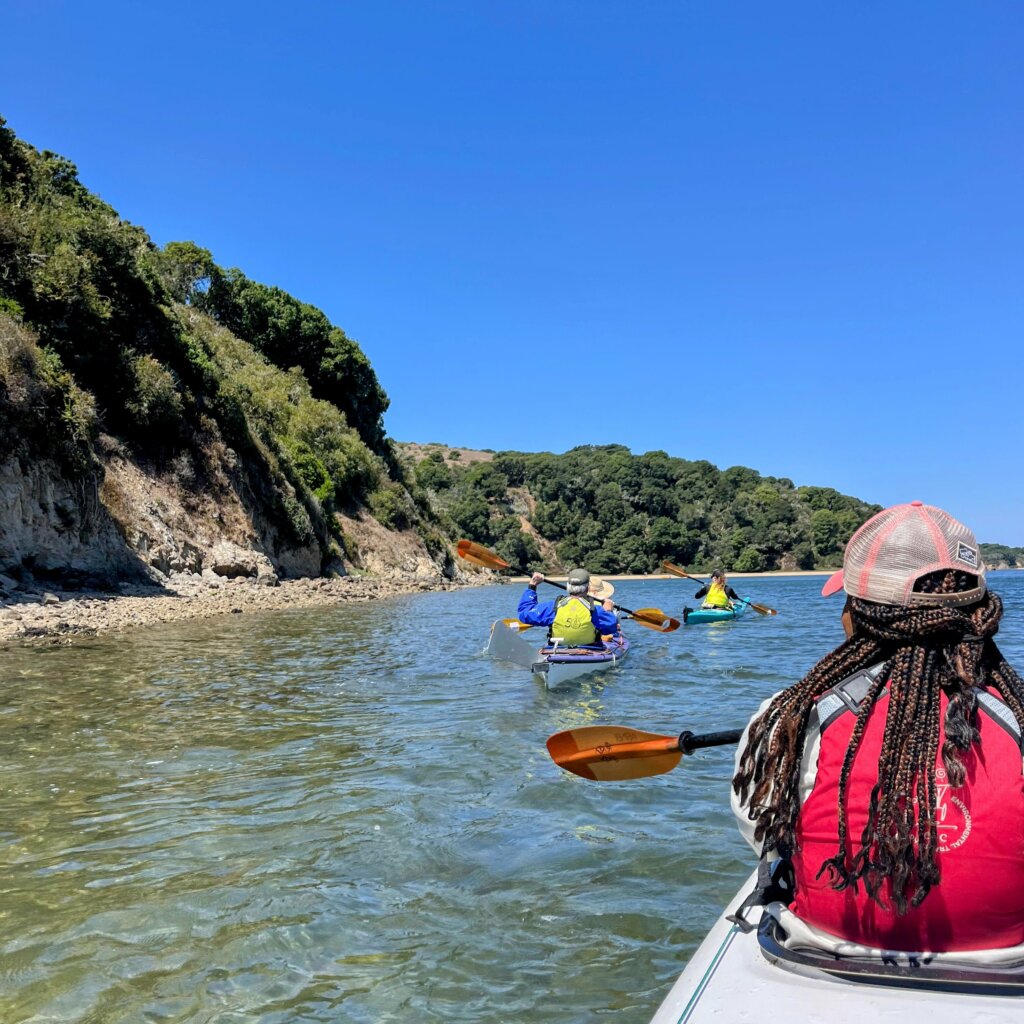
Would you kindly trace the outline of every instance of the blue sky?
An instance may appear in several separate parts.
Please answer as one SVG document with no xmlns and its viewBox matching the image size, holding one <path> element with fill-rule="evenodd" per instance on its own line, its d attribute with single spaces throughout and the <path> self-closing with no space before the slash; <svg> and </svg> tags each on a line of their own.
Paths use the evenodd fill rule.
<svg viewBox="0 0 1024 1024">
<path fill-rule="evenodd" d="M 1024 476 L 1021 472 L 1024 309 L 1024 7 L 1016 0 L 974 3 L 559 2 L 212 3 L 202 7 L 18 0 L 6 6 L 0 111 L 21 138 L 74 159 L 85 183 L 161 243 L 189 238 L 212 250 L 216 260 L 319 306 L 364 347 L 392 400 L 385 424 L 393 438 L 479 447 L 561 451 L 580 443 L 620 443 L 826 485 L 884 504 L 917 498 L 940 505 L 974 526 L 981 539 L 1024 545 Z"/>
</svg>

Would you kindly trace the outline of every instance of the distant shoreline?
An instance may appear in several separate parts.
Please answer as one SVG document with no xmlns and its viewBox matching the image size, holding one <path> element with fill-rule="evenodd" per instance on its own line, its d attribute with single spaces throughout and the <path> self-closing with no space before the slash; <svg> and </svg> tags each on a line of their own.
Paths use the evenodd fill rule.
<svg viewBox="0 0 1024 1024">
<path fill-rule="evenodd" d="M 829 576 L 837 570 L 779 570 L 759 572 L 726 572 L 726 579 L 743 578 L 801 577 L 806 576 Z M 595 572 L 594 575 L 606 580 L 615 581 L 669 580 L 686 579 L 670 574 L 608 574 Z M 512 582 L 525 582 L 530 577 L 521 575 L 507 578 Z M 695 573 L 692 575 L 698 579 L 709 577 L 708 573 Z M 564 576 L 553 575 L 547 578 L 554 580 L 565 580 Z"/>
<path fill-rule="evenodd" d="M 820 570 L 781 570 L 757 572 L 726 572 L 727 579 L 746 578 L 774 578 L 830 576 L 837 570 L 830 569 Z M 668 574 L 607 574 L 594 572 L 593 575 L 611 581 L 676 580 L 685 580 L 686 578 Z M 1024 571 L 1024 567 L 987 568 L 986 572 L 1005 571 Z M 517 583 L 526 582 L 530 577 L 519 575 L 505 578 L 510 582 Z M 693 576 L 697 578 L 691 582 L 708 578 L 710 574 L 694 572 Z M 563 581 L 567 578 L 563 575 L 550 575 L 548 579 Z"/>
</svg>

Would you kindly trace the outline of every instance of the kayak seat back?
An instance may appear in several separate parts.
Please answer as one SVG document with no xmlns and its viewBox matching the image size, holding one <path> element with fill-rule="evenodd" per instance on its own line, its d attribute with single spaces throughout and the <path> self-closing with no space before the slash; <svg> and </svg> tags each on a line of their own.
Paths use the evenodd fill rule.
<svg viewBox="0 0 1024 1024">
<path fill-rule="evenodd" d="M 782 920 L 799 921 L 783 904 L 773 903 L 764 908 L 757 935 L 760 950 L 769 963 L 803 976 L 829 976 L 853 983 L 977 995 L 1024 997 L 1024 945 L 1008 950 L 934 953 L 903 952 L 857 947 L 856 955 L 840 954 L 833 949 L 817 948 L 806 941 L 796 940 L 784 927 Z M 857 946 L 837 939 L 834 945 Z M 999 962 L 984 962 L 983 958 L 994 957 Z"/>
</svg>

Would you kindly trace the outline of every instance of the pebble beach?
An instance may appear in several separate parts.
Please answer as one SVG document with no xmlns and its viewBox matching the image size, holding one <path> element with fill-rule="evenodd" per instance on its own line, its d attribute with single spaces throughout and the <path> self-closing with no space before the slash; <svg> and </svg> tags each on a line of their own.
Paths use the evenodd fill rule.
<svg viewBox="0 0 1024 1024">
<path fill-rule="evenodd" d="M 354 576 L 282 580 L 271 586 L 248 577 L 221 578 L 210 574 L 176 574 L 157 585 L 122 584 L 113 590 L 65 590 L 39 582 L 19 583 L 8 579 L 0 591 L 0 644 L 11 641 L 47 644 L 70 643 L 73 638 L 119 632 L 147 625 L 250 612 L 323 607 L 429 591 L 453 590 L 478 584 L 476 576 L 456 583 L 443 577 L 396 572 L 386 577 Z M 480 575 L 479 584 L 494 582 Z"/>
</svg>

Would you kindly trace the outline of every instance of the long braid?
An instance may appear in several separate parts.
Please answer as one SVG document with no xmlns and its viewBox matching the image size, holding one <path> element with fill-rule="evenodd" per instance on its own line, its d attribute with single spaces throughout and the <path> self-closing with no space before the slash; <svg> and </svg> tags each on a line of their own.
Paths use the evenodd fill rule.
<svg viewBox="0 0 1024 1024">
<path fill-rule="evenodd" d="M 766 841 L 768 849 L 775 849 L 781 844 L 792 849 L 793 827 L 799 807 L 798 787 L 800 747 L 783 741 L 783 732 L 795 740 L 798 733 L 802 738 L 814 699 L 854 672 L 878 661 L 878 645 L 870 639 L 855 637 L 848 640 L 816 665 L 800 683 L 779 694 L 769 707 L 751 724 L 748 743 L 742 755 L 733 786 L 745 802 L 750 797 L 751 817 L 755 822 L 755 836 L 758 841 Z"/>
<path fill-rule="evenodd" d="M 977 687 L 990 686 L 998 692 L 1024 730 L 1024 681 L 1007 663 L 993 640 L 1003 612 L 999 596 L 988 593 L 971 607 L 882 605 L 851 598 L 849 604 L 855 634 L 823 659 L 798 683 L 778 695 L 751 725 L 732 785 L 755 824 L 755 837 L 767 849 L 793 849 L 800 804 L 801 759 L 807 726 L 816 698 L 860 669 L 886 662 L 862 701 L 841 769 L 837 812 L 838 853 L 820 866 L 837 890 L 862 882 L 871 898 L 884 907 L 882 892 L 886 881 L 897 915 L 919 905 L 939 881 L 936 765 L 939 753 L 940 694 L 948 696 L 942 759 L 950 785 L 960 787 L 966 776 L 962 758 L 979 740 Z M 874 705 L 887 685 L 890 693 L 876 779 L 869 798 L 866 823 L 858 843 L 851 848 L 847 807 L 851 772 Z M 976 577 L 953 571 L 939 571 L 917 581 L 923 593 L 960 593 L 977 585 Z"/>
<path fill-rule="evenodd" d="M 836 889 L 842 890 L 856 881 L 847 867 L 847 846 L 848 822 L 845 795 L 848 779 L 855 753 L 865 730 L 870 708 L 886 684 L 888 672 L 884 668 L 868 689 L 866 696 L 860 707 L 849 746 L 845 755 L 840 777 L 840 794 L 838 824 L 839 854 L 823 863 L 818 873 L 818 878 L 823 872 L 828 871 Z M 876 815 L 879 787 L 875 786 L 871 794 L 868 818 L 869 828 Z"/>
</svg>

